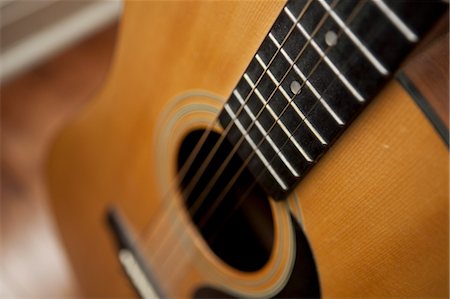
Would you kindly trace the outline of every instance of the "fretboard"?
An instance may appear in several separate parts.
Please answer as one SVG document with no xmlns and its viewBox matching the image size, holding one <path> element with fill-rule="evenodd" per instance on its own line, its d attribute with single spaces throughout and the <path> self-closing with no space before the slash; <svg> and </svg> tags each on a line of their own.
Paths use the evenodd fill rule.
<svg viewBox="0 0 450 299">
<path fill-rule="evenodd" d="M 429 28 L 449 6 L 442 1 L 413 1 L 291 0 L 284 7 L 236 86 L 219 117 L 221 123 L 231 144 L 238 147 L 238 154 L 266 193 L 276 199 L 285 198 L 295 187 L 352 121 L 389 80 L 402 61 Z"/>
</svg>

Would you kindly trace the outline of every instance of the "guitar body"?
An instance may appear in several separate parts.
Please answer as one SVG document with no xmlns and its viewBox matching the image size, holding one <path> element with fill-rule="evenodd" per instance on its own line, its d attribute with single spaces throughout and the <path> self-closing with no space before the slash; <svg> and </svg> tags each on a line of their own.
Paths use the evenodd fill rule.
<svg viewBox="0 0 450 299">
<path fill-rule="evenodd" d="M 356 120 L 286 201 L 269 200 L 275 234 L 269 261 L 259 270 L 251 272 L 238 271 L 220 260 L 209 248 L 190 220 L 179 194 L 164 196 L 176 179 L 178 151 L 184 136 L 194 129 L 206 128 L 217 114 L 283 6 L 283 2 L 158 2 L 132 1 L 126 4 L 114 63 L 104 89 L 58 136 L 49 156 L 48 185 L 53 210 L 76 275 L 87 297 L 132 297 L 133 291 L 120 266 L 114 241 L 105 221 L 106 208 L 113 203 L 128 221 L 162 289 L 170 298 L 191 297 L 200 288 L 206 286 L 218 289 L 235 296 L 272 296 L 284 288 L 295 260 L 295 241 L 294 222 L 302 227 L 315 259 L 322 297 L 448 297 L 448 192 L 449 188 L 448 149 L 427 118 L 398 82 L 392 81 Z"/>
</svg>

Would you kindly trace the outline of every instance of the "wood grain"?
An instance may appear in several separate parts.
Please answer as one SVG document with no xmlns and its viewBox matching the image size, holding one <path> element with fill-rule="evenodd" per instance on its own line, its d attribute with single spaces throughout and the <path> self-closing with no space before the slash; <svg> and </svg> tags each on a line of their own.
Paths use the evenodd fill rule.
<svg viewBox="0 0 450 299">
<path fill-rule="evenodd" d="M 449 196 L 448 149 L 420 110 L 398 83 L 391 83 L 364 112 L 303 182 L 297 191 L 303 210 L 304 224 L 316 256 L 324 295 L 328 297 L 412 297 L 443 298 L 448 297 L 448 222 Z"/>
<path fill-rule="evenodd" d="M 206 90 L 224 98 L 228 96 L 282 7 L 283 2 L 154 2 L 136 1 L 128 3 L 121 29 L 121 37 L 114 67 L 103 91 L 58 137 L 50 155 L 48 167 L 48 180 L 53 206 L 64 242 L 86 296 L 96 297 L 131 296 L 131 290 L 120 268 L 111 236 L 104 224 L 104 214 L 109 203 L 118 206 L 142 241 L 148 223 L 166 213 L 164 190 L 158 182 L 163 170 L 174 173 L 175 169 L 159 169 L 158 150 L 165 150 L 168 154 L 176 151 L 176 141 L 170 148 L 155 148 L 159 117 L 173 98 L 187 91 Z M 448 297 L 448 151 L 421 112 L 397 83 L 393 84 L 376 100 L 337 145 L 299 187 L 298 193 L 303 209 L 305 227 L 317 259 L 324 295 L 332 297 L 418 297 L 425 296 Z M 185 211 L 175 210 L 173 217 L 166 221 L 149 246 L 157 247 L 170 228 L 176 231 L 154 264 L 163 263 L 180 238 L 185 239 L 181 252 L 194 253 L 180 276 L 175 270 L 152 268 L 170 297 L 188 297 L 201 283 L 212 282 L 237 288 L 239 283 L 226 277 L 221 281 L 208 275 L 214 271 L 231 272 L 251 283 L 270 269 L 247 275 L 229 269 L 196 239 L 193 226 L 174 227 L 170 225 L 187 216 Z M 214 260 L 216 269 L 202 269 L 199 261 Z M 272 277 L 261 288 L 274 287 L 278 277 Z M 290 230 L 281 220 L 274 225 Z"/>
<path fill-rule="evenodd" d="M 282 2 L 260 2 L 256 4 L 247 2 L 128 2 L 121 28 L 121 37 L 114 66 L 105 88 L 96 100 L 59 137 L 49 159 L 49 185 L 55 211 L 64 241 L 87 296 L 130 296 L 131 290 L 118 263 L 112 238 L 105 228 L 103 220 L 106 204 L 117 204 L 138 234 L 142 232 L 151 217 L 157 213 L 162 191 L 157 183 L 159 176 L 154 145 L 155 128 L 160 114 L 171 99 L 183 92 L 195 89 L 208 90 L 225 98 L 236 83 L 282 6 Z M 86 255 L 85 247 L 89 247 L 89 259 Z M 246 47 L 236 47 L 245 43 Z"/>
</svg>

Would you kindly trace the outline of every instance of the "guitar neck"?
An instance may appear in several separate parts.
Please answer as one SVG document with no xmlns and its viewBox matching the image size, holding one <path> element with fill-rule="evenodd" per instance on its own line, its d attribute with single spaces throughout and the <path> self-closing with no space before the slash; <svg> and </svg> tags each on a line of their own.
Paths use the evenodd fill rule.
<svg viewBox="0 0 450 299">
<path fill-rule="evenodd" d="M 276 200 L 287 196 L 369 102 L 384 86 L 406 56 L 445 10 L 446 4 L 442 1 L 380 1 L 323 0 L 313 1 L 302 0 L 287 2 L 236 86 L 220 114 L 219 119 L 231 144 L 238 147 L 238 152 L 263 189 Z"/>
</svg>

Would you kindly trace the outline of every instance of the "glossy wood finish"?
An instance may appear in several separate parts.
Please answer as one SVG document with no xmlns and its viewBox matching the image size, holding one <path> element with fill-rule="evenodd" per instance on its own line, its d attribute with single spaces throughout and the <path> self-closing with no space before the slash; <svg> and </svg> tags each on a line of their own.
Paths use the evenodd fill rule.
<svg viewBox="0 0 450 299">
<path fill-rule="evenodd" d="M 284 3 L 218 2 L 214 3 L 192 2 L 180 3 L 127 2 L 120 34 L 120 40 L 114 66 L 105 88 L 96 100 L 68 128 L 58 139 L 50 157 L 49 172 L 49 186 L 59 224 L 71 257 L 75 271 L 88 294 L 94 296 L 131 295 L 130 288 L 119 267 L 110 236 L 106 231 L 103 217 L 106 203 L 117 202 L 137 232 L 141 232 L 151 217 L 157 213 L 161 192 L 156 183 L 159 175 L 156 167 L 154 142 L 153 138 L 158 118 L 168 102 L 180 93 L 194 89 L 204 89 L 226 97 L 233 87 Z"/>
<path fill-rule="evenodd" d="M 333 297 L 390 297 L 448 297 L 448 149 L 416 105 L 397 84 L 393 83 L 368 108 L 317 167 L 300 186 L 297 191 L 302 204 L 305 226 L 316 255 L 324 294 Z"/>
<path fill-rule="evenodd" d="M 116 203 L 140 237 L 148 237 L 144 232 L 150 219 L 157 219 L 167 211 L 163 199 L 164 189 L 158 182 L 163 171 L 174 173 L 175 169 L 159 169 L 157 141 L 159 117 L 175 97 L 189 90 L 206 90 L 226 99 L 284 3 L 278 2 L 191 2 L 169 3 L 136 1 L 127 4 L 114 68 L 103 91 L 59 136 L 49 158 L 48 181 L 54 210 L 74 268 L 87 296 L 131 296 L 131 290 L 119 267 L 114 246 L 103 219 L 107 204 Z M 317 259 L 323 294 L 327 296 L 439 296 L 448 297 L 448 150 L 419 110 L 397 83 L 393 83 L 367 110 L 301 184 L 297 192 L 302 210 L 306 231 Z M 206 281 L 237 288 L 239 281 L 221 280 L 208 275 L 217 270 L 233 274 L 242 281 L 250 281 L 264 276 L 266 269 L 248 276 L 229 269 L 204 247 L 191 226 L 187 223 L 171 240 L 186 239 L 181 252 L 190 252 L 192 257 L 176 276 L 170 270 L 153 269 L 171 296 L 190 296 L 198 285 Z M 284 221 L 287 207 L 272 203 L 277 226 L 289 233 L 289 224 Z M 154 230 L 151 247 L 158 247 L 173 222 L 168 218 L 160 230 Z M 162 263 L 177 243 L 172 240 L 162 250 L 154 265 Z M 278 274 L 259 288 L 275 289 L 274 282 L 281 279 Z M 171 209 L 178 221 L 187 221 L 181 209 Z M 170 159 L 177 146 L 176 142 L 166 150 Z M 287 257 L 282 250 L 273 254 L 284 262 Z M 212 261 L 215 269 L 204 269 L 205 261 Z M 178 256 L 169 263 L 177 264 Z M 291 198 L 290 206 L 296 206 Z"/>
</svg>

